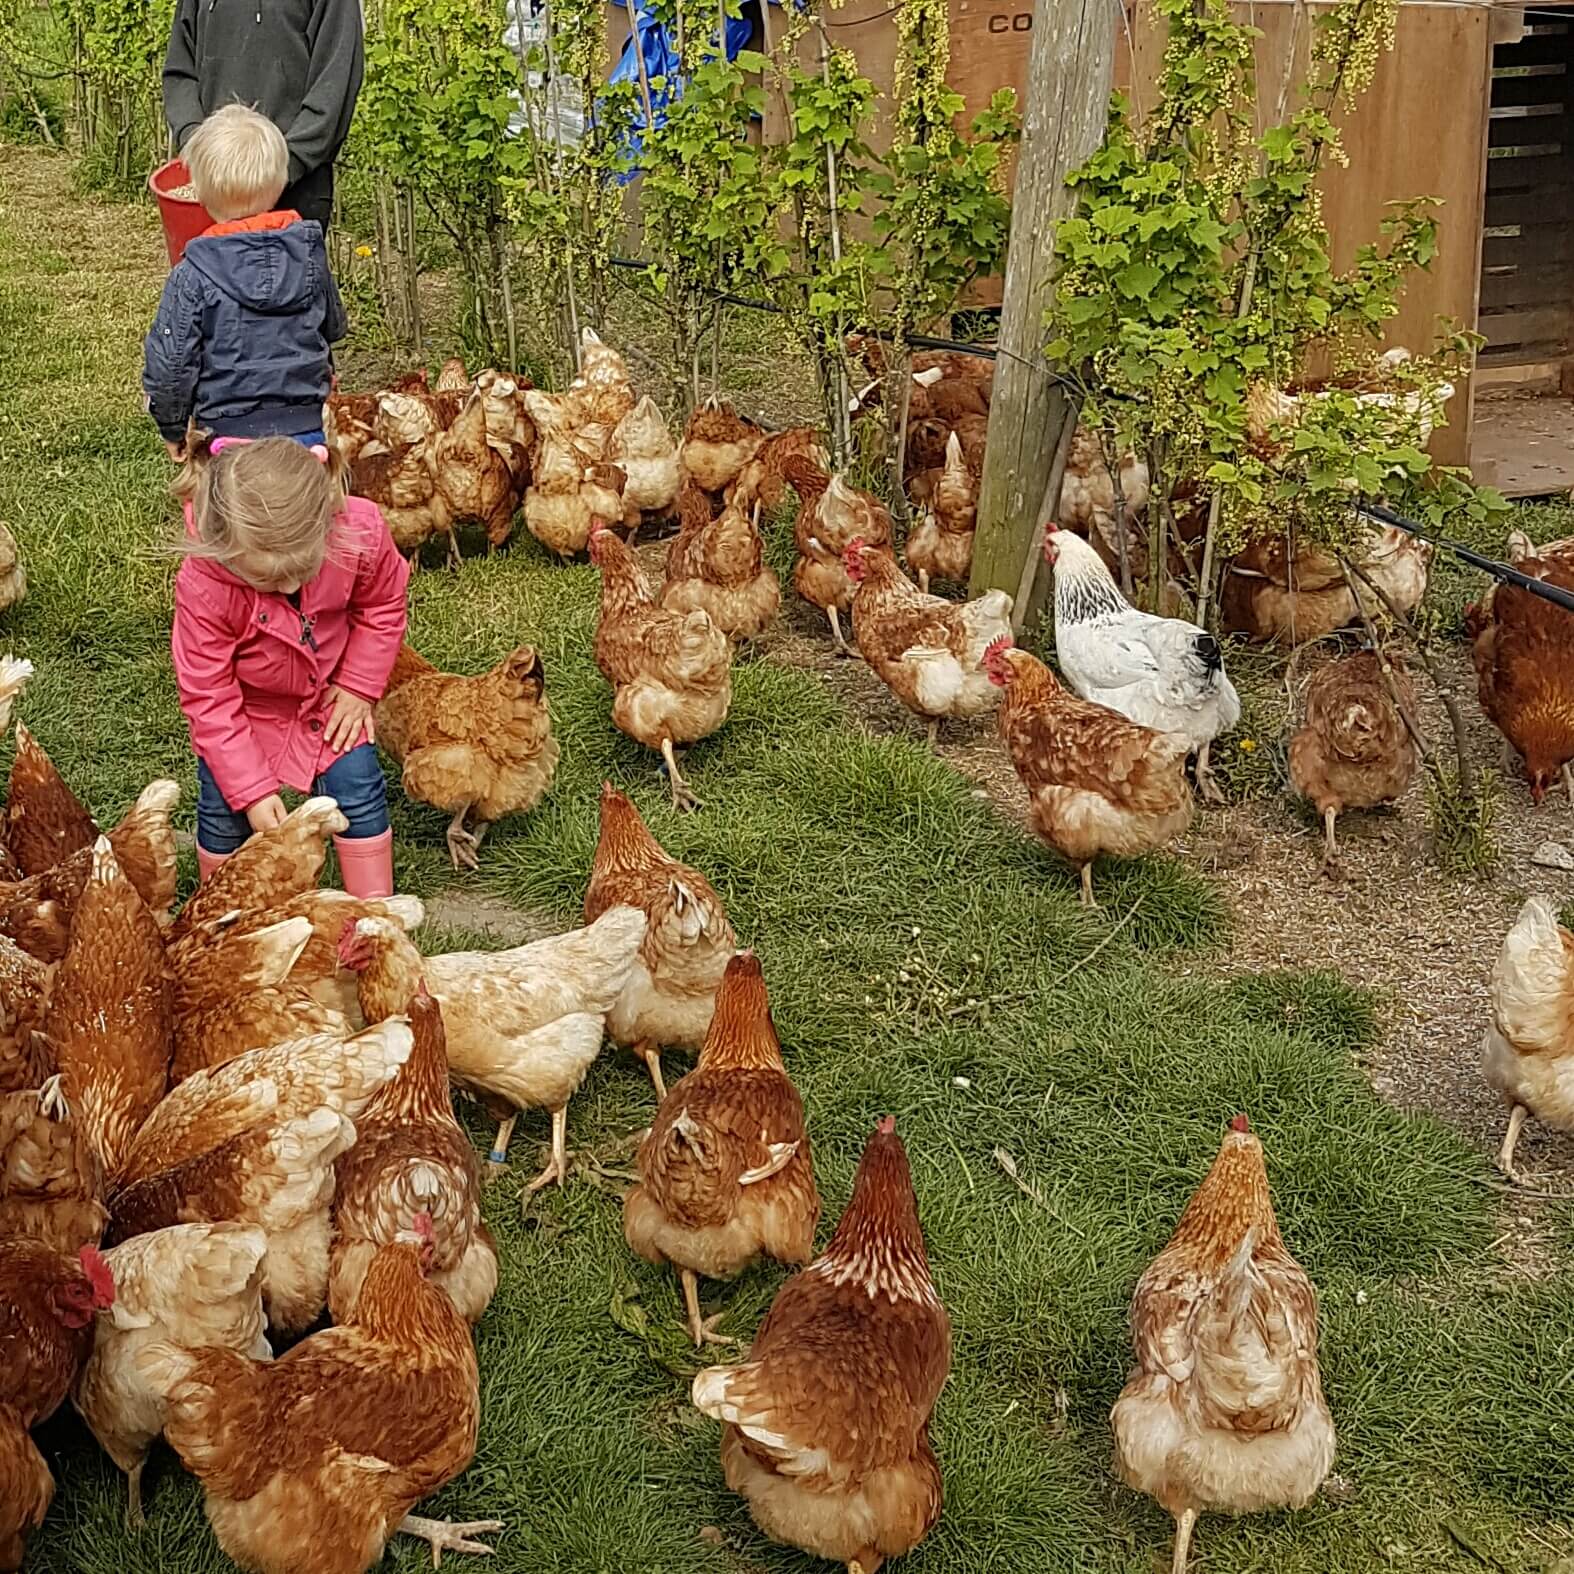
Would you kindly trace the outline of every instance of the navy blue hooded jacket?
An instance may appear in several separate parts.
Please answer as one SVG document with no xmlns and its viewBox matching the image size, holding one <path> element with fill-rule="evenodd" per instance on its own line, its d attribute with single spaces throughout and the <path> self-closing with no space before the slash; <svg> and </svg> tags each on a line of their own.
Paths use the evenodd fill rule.
<svg viewBox="0 0 1574 1574">
<path fill-rule="evenodd" d="M 321 225 L 278 213 L 242 222 L 249 228 L 202 235 L 191 241 L 166 283 L 155 321 L 145 343 L 143 383 L 149 410 L 166 440 L 183 441 L 189 421 L 219 437 L 297 436 L 319 430 L 331 381 L 331 345 L 347 333 L 345 314 L 330 272 Z"/>
</svg>

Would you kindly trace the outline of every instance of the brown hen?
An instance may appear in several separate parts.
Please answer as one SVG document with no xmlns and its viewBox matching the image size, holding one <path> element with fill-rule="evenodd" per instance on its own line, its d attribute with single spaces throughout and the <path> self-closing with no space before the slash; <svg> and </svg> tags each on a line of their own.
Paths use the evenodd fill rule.
<svg viewBox="0 0 1574 1574">
<path fill-rule="evenodd" d="M 375 715 L 379 744 L 403 766 L 402 779 L 406 796 L 452 815 L 446 838 L 454 867 L 478 868 L 478 849 L 491 824 L 511 814 L 527 812 L 541 800 L 551 782 L 560 755 L 544 693 L 544 667 L 534 646 L 520 646 L 487 673 L 472 677 L 442 673 L 407 644 L 402 647 Z"/>
<path fill-rule="evenodd" d="M 479 1322 L 497 1287 L 498 1265 L 495 1242 L 480 1218 L 479 1175 L 473 1146 L 453 1114 L 441 1009 L 423 987 L 408 1007 L 413 1040 L 413 1051 L 394 1079 L 376 1093 L 356 1120 L 356 1145 L 335 1162 L 334 1241 L 330 1262 L 328 1298 L 332 1320 L 341 1324 L 350 1318 L 370 1263 L 416 1213 L 427 1213 L 433 1222 L 430 1279 L 446 1292 L 467 1322 Z"/>
<path fill-rule="evenodd" d="M 839 475 L 828 475 L 812 458 L 793 453 L 783 464 L 785 477 L 799 495 L 800 503 L 794 525 L 796 556 L 792 583 L 800 596 L 826 613 L 839 654 L 852 655 L 842 634 L 840 615 L 851 610 L 854 586 L 845 569 L 844 554 L 855 539 L 871 547 L 890 547 L 892 535 L 890 512 L 870 493 L 849 488 Z"/>
<path fill-rule="evenodd" d="M 736 479 L 739 473 L 758 451 L 767 436 L 759 426 L 738 416 L 732 405 L 713 398 L 694 410 L 686 426 L 680 451 L 683 474 L 708 493 L 719 494 Z"/>
<path fill-rule="evenodd" d="M 757 1526 L 772 1539 L 846 1565 L 851 1574 L 874 1574 L 884 1560 L 913 1550 L 939 1519 L 942 1500 L 941 1473 L 928 1436 L 929 1417 L 951 1367 L 950 1321 L 931 1280 L 907 1158 L 891 1118 L 881 1119 L 863 1154 L 849 1204 L 822 1256 L 781 1287 L 743 1365 L 708 1368 L 693 1380 L 695 1406 L 724 1424 L 721 1461 L 729 1486 L 745 1498 Z"/>
<path fill-rule="evenodd" d="M 1559 776 L 1574 805 L 1574 641 L 1570 613 L 1516 586 L 1498 583 L 1466 611 L 1466 628 L 1472 642 L 1481 708 L 1522 758 L 1533 802 L 1539 804 Z M 1522 535 L 1510 550 L 1523 573 L 1569 591 L 1574 591 L 1574 538 L 1533 549 Z"/>
<path fill-rule="evenodd" d="M 108 1219 L 102 1201 L 103 1173 L 96 1155 L 65 1104 L 58 1077 L 39 1088 L 0 1095 L 0 1240 L 23 1237 L 39 1241 L 66 1255 L 85 1245 L 99 1245 Z"/>
<path fill-rule="evenodd" d="M 1038 836 L 1080 869 L 1082 904 L 1093 907 L 1092 862 L 1100 853 L 1130 857 L 1159 848 L 1186 830 L 1194 807 L 1184 768 L 1189 745 L 1183 736 L 1150 730 L 1103 706 L 1068 693 L 1038 658 L 1003 642 L 985 655 L 990 679 L 1005 690 L 999 715 L 999 731 L 1021 782 L 1030 795 L 1030 821 Z"/>
<path fill-rule="evenodd" d="M 729 961 L 698 1066 L 667 1093 L 638 1154 L 639 1183 L 624 1200 L 624 1234 L 631 1248 L 648 1262 L 670 1262 L 679 1270 L 691 1336 L 698 1347 L 711 1337 L 714 1321 L 701 1317 L 697 1278 L 732 1279 L 762 1252 L 786 1263 L 808 1263 L 820 1210 L 801 1099 L 787 1074 L 758 958 L 746 950 Z"/>
<path fill-rule="evenodd" d="M 159 927 L 116 861 L 108 839 L 100 838 L 91 851 L 92 871 L 72 922 L 69 948 L 53 983 L 45 1027 L 59 1069 L 63 1095 L 108 1176 L 116 1175 L 134 1135 L 169 1086 L 173 1017 L 170 978 Z"/>
<path fill-rule="evenodd" d="M 1310 1280 L 1286 1248 L 1273 1211 L 1260 1141 L 1249 1132 L 1246 1116 L 1236 1116 L 1210 1172 L 1191 1201 L 1168 1244 L 1139 1279 L 1130 1310 L 1137 1364 L 1111 1414 L 1117 1472 L 1128 1485 L 1157 1499 L 1177 1521 L 1172 1570 L 1184 1574 L 1191 1533 L 1200 1512 L 1246 1513 L 1304 1505 L 1313 1497 L 1333 1464 L 1334 1428 L 1320 1387 L 1316 1294 Z"/>
<path fill-rule="evenodd" d="M 430 1220 L 421 1218 L 373 1257 L 348 1322 L 312 1335 L 275 1362 L 256 1362 L 227 1349 L 184 1349 L 170 1343 L 153 1344 L 138 1357 L 138 1369 L 167 1406 L 166 1438 L 204 1488 L 207 1514 L 221 1547 L 238 1563 L 261 1574 L 362 1574 L 380 1561 L 388 1542 L 399 1532 L 430 1540 L 436 1560 L 442 1551 L 490 1551 L 466 1538 L 499 1527 L 497 1521 L 455 1526 L 410 1515 L 416 1504 L 465 1470 L 474 1455 L 480 1411 L 478 1370 L 469 1326 L 425 1272 L 430 1256 Z"/>
<path fill-rule="evenodd" d="M 1401 704 L 1414 714 L 1414 693 L 1404 662 L 1366 649 L 1323 666 L 1306 689 L 1304 723 L 1291 739 L 1287 755 L 1290 775 L 1297 789 L 1315 805 L 1325 827 L 1325 866 L 1336 857 L 1335 827 L 1338 814 L 1348 808 L 1369 808 L 1395 801 L 1404 794 L 1415 772 L 1416 751 L 1406 724 L 1391 695 L 1383 670 L 1386 663 Z"/>
<path fill-rule="evenodd" d="M 5 812 L 4 839 L 23 877 L 41 874 L 76 852 L 91 846 L 100 833 L 92 817 L 72 792 L 45 751 L 25 726 L 20 723 L 16 726 L 16 752 L 9 779 Z"/>
<path fill-rule="evenodd" d="M 42 1033 L 52 970 L 5 937 L 0 935 L 0 1094 L 40 1087 L 55 1070 L 54 1058 Z"/>
<path fill-rule="evenodd" d="M 749 638 L 762 633 L 780 606 L 780 585 L 776 573 L 764 563 L 764 545 L 758 527 L 758 502 L 751 520 L 742 501 L 734 499 L 716 519 L 686 525 L 669 546 L 666 561 L 666 581 L 661 592 L 661 606 L 676 612 L 706 611 L 715 626 L 731 637 Z"/>
</svg>

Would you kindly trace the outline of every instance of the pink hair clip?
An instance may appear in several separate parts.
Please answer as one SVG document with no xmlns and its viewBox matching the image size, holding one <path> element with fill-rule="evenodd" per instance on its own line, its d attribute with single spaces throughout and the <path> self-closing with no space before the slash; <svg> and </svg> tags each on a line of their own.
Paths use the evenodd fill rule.
<svg viewBox="0 0 1574 1574">
<path fill-rule="evenodd" d="M 249 439 L 237 437 L 221 436 L 213 440 L 209 445 L 209 453 L 216 456 L 230 446 L 242 446 L 249 443 Z"/>
<path fill-rule="evenodd" d="M 323 444 L 315 444 L 311 446 L 310 451 L 320 462 L 326 464 L 329 459 L 329 453 L 327 447 Z"/>
</svg>

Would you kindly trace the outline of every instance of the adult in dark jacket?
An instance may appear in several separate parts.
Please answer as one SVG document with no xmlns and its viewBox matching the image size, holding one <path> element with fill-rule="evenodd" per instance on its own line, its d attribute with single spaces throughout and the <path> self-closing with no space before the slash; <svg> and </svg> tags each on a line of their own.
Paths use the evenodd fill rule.
<svg viewBox="0 0 1574 1574">
<path fill-rule="evenodd" d="M 274 206 L 286 178 L 287 152 L 282 134 L 265 116 L 233 104 L 216 112 L 190 142 L 189 163 L 199 198 L 219 222 L 190 242 L 165 284 L 156 319 L 146 339 L 143 384 L 149 409 L 173 456 L 180 457 L 190 422 L 217 437 L 291 436 L 308 443 L 322 441 L 323 406 L 331 386 L 331 345 L 346 333 L 345 315 L 330 273 L 321 225 Z"/>
<path fill-rule="evenodd" d="M 333 164 L 348 134 L 365 67 L 360 0 L 178 0 L 163 75 L 164 107 L 177 149 L 182 149 L 198 124 L 217 109 L 235 101 L 260 110 L 283 131 L 289 148 L 289 182 L 279 205 L 328 227 L 333 205 Z"/>
</svg>

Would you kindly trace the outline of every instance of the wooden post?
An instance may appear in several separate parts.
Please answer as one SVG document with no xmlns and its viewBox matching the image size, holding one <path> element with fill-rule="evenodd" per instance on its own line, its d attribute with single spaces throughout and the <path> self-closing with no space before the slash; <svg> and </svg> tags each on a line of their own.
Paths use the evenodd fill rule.
<svg viewBox="0 0 1574 1574">
<path fill-rule="evenodd" d="M 1016 595 L 1032 584 L 1025 571 L 1030 557 L 1038 552 L 1042 505 L 1066 420 L 1075 418 L 1062 386 L 1051 378 L 1042 352 L 1054 261 L 1051 227 L 1074 208 L 1064 180 L 1098 147 L 1106 128 L 1117 17 L 1113 0 L 1036 0 L 1022 139 L 1017 160 L 1009 250 L 970 587 L 972 595 L 997 587 Z M 1019 622 L 1029 610 L 1024 604 L 1016 611 Z"/>
</svg>

